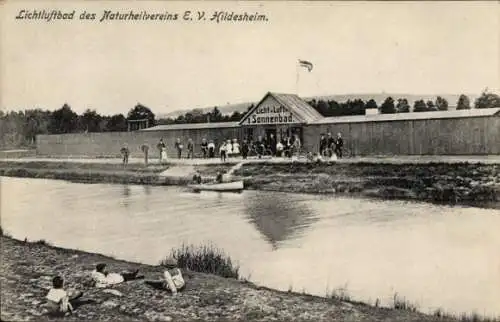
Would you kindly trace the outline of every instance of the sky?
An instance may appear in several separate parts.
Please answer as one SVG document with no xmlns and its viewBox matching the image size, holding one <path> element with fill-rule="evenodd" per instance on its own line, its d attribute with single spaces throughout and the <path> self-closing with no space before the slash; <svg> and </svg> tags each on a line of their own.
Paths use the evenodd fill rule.
<svg viewBox="0 0 500 322">
<path fill-rule="evenodd" d="M 461 93 L 478 94 L 486 88 L 494 92 L 500 92 L 500 7 L 499 2 L 304 2 L 259 2 L 173 1 L 47 2 L 1 1 L 0 109 L 17 110 L 29 108 L 58 109 L 66 102 L 79 114 L 89 107 L 103 114 L 126 113 L 139 102 L 159 114 L 186 109 L 260 100 L 268 91 L 294 93 L 304 96 L 364 93 L 454 94 Z M 179 13 L 178 21 L 99 21 L 104 10 L 125 12 Z M 74 20 L 48 22 L 14 18 L 24 9 L 75 11 Z M 267 22 L 214 22 L 209 20 L 215 10 L 266 14 Z M 314 63 L 312 72 L 297 67 L 298 58 Z M 83 11 L 96 14 L 96 20 L 78 20 Z M 194 21 L 183 21 L 182 16 L 186 10 L 193 11 Z M 196 21 L 196 11 L 206 11 L 207 21 Z"/>
</svg>

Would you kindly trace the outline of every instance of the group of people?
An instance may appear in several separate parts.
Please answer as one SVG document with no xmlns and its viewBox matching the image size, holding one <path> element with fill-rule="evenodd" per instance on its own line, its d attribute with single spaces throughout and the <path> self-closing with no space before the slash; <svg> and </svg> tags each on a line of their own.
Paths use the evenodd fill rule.
<svg viewBox="0 0 500 322">
<path fill-rule="evenodd" d="M 284 136 L 281 140 L 276 138 L 272 133 L 266 137 L 258 136 L 257 140 L 255 141 L 250 140 L 250 147 L 255 151 L 256 155 L 260 158 L 264 155 L 268 155 L 278 157 L 291 157 L 296 154 L 300 152 L 301 148 L 301 143 L 300 138 L 296 135 L 285 137 Z M 246 159 L 247 155 L 244 154 L 242 158 Z"/>
<path fill-rule="evenodd" d="M 227 158 L 234 156 L 242 156 L 243 160 L 247 158 L 251 152 L 260 158 L 265 155 L 280 157 L 290 157 L 300 153 L 302 147 L 300 138 L 296 134 L 278 139 L 272 133 L 265 137 L 259 135 L 255 142 L 250 138 L 242 141 L 241 146 L 236 138 L 231 140 L 223 140 L 219 147 L 218 151 L 222 162 L 225 162 Z M 334 158 L 343 158 L 343 147 L 344 143 L 340 132 L 334 138 L 331 133 L 327 133 L 327 135 L 321 133 L 319 155 L 323 157 Z M 204 137 L 200 145 L 203 158 L 214 158 L 216 155 L 216 145 L 213 140 L 208 140 Z M 167 160 L 167 146 L 162 138 L 157 145 L 160 163 L 165 163 Z M 195 145 L 192 139 L 189 138 L 186 146 L 187 154 L 186 158 L 194 158 Z M 177 152 L 177 158 L 182 158 L 184 149 L 184 145 L 179 137 L 175 142 L 174 147 Z M 130 152 L 126 143 L 120 150 L 123 157 L 123 165 L 127 166 Z M 144 144 L 141 148 L 145 156 L 145 164 L 147 164 L 148 154 L 148 146 Z"/>
<path fill-rule="evenodd" d="M 63 277 L 59 276 L 55 276 L 52 281 L 52 287 L 46 295 L 46 307 L 51 314 L 60 315 L 64 315 L 73 311 L 78 305 L 84 293 L 80 291 L 72 290 L 65 290 Z M 105 288 L 128 281 L 140 279 L 144 279 L 144 275 L 139 275 L 139 270 L 135 270 L 131 272 L 114 273 L 106 271 L 106 264 L 100 262 L 90 274 L 93 287 L 99 288 Z M 163 272 L 163 278 L 158 280 L 144 280 L 145 283 L 155 288 L 164 289 L 169 291 L 174 295 L 185 287 L 185 282 L 180 269 L 176 267 L 169 270 L 168 269 Z"/>
<path fill-rule="evenodd" d="M 341 133 L 338 133 L 336 138 L 333 137 L 331 133 L 327 133 L 327 136 L 321 133 L 320 144 L 320 148 L 319 150 L 320 156 L 332 158 L 332 157 L 341 158 L 343 157 L 343 147 L 344 143 L 342 138 Z"/>
</svg>

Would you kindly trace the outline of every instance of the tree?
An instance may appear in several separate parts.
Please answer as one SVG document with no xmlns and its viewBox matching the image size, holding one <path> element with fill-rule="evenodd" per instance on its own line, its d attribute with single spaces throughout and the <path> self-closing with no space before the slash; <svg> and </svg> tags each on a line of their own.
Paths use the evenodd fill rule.
<svg viewBox="0 0 500 322">
<path fill-rule="evenodd" d="M 486 108 L 491 108 L 500 107 L 500 96 L 496 94 L 490 93 L 489 93 L 485 90 L 481 95 L 480 97 L 476 99 L 475 104 L 475 108 L 481 108 L 479 109 Z"/>
<path fill-rule="evenodd" d="M 406 113 L 410 112 L 410 106 L 407 99 L 401 98 L 399 98 L 397 102 L 396 108 L 398 113 Z"/>
<path fill-rule="evenodd" d="M 439 95 L 436 99 L 436 103 L 435 103 L 437 110 L 444 111 L 448 110 L 448 104 L 447 100 L 443 98 L 440 96 Z"/>
<path fill-rule="evenodd" d="M 215 106 L 212 111 L 209 115 L 210 122 L 219 122 L 221 121 L 223 117 L 219 109 Z"/>
<path fill-rule="evenodd" d="M 375 100 L 374 99 L 371 99 L 366 103 L 365 108 L 368 109 L 377 109 L 378 107 L 378 106 Z"/>
<path fill-rule="evenodd" d="M 50 133 L 54 134 L 69 133 L 75 132 L 77 128 L 78 116 L 71 108 L 66 102 L 62 107 L 62 108 L 57 110 L 52 113 L 52 116 L 50 121 L 49 128 Z"/>
<path fill-rule="evenodd" d="M 471 108 L 470 103 L 469 97 L 463 94 L 461 94 L 457 102 L 457 110 L 469 109 Z"/>
<path fill-rule="evenodd" d="M 323 100 L 319 100 L 315 106 L 313 106 L 322 116 L 326 116 L 329 114 L 330 110 L 329 104 L 325 101 Z"/>
<path fill-rule="evenodd" d="M 147 107 L 139 103 L 135 106 L 135 107 L 130 110 L 127 116 L 127 120 L 140 120 L 147 119 L 148 121 L 148 127 L 156 126 L 155 125 L 155 114 Z"/>
<path fill-rule="evenodd" d="M 423 100 L 418 100 L 414 102 L 413 112 L 423 112 L 427 111 L 427 106 Z"/>
<path fill-rule="evenodd" d="M 94 110 L 87 109 L 79 118 L 79 128 L 81 131 L 88 132 L 100 132 L 101 130 L 101 126 L 102 116 L 100 115 Z"/>
<path fill-rule="evenodd" d="M 432 100 L 428 100 L 426 104 L 427 106 L 427 111 L 435 111 L 437 110 L 435 106 L 433 101 Z"/>
<path fill-rule="evenodd" d="M 383 114 L 389 114 L 396 113 L 396 109 L 394 105 L 394 100 L 391 98 L 393 97 L 387 97 L 380 107 L 380 112 Z"/>
<path fill-rule="evenodd" d="M 107 131 L 118 132 L 122 132 L 127 131 L 127 121 L 123 114 L 117 114 L 116 115 L 112 115 L 109 119 L 106 124 L 106 129 Z"/>
</svg>

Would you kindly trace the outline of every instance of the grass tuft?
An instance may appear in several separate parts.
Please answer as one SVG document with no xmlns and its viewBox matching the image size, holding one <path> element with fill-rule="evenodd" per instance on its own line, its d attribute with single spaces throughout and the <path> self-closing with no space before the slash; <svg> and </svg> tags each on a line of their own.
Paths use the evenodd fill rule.
<svg viewBox="0 0 500 322">
<path fill-rule="evenodd" d="M 395 293 L 393 298 L 394 308 L 398 310 L 404 310 L 412 312 L 416 312 L 417 310 L 417 306 L 408 301 L 407 301 L 405 297 L 401 297 L 397 294 L 399 293 Z"/>
<path fill-rule="evenodd" d="M 39 239 L 41 240 L 37 240 L 30 243 L 37 245 L 50 246 L 51 246 L 51 244 L 45 240 L 43 239 Z"/>
<path fill-rule="evenodd" d="M 434 311 L 433 316 L 443 319 L 447 319 L 452 320 L 463 322 L 500 322 L 500 317 L 494 318 L 489 317 L 485 316 L 482 316 L 475 312 L 471 313 L 463 313 L 458 315 L 454 314 L 446 313 L 443 309 L 439 308 L 438 309 Z"/>
<path fill-rule="evenodd" d="M 166 266 L 169 258 L 173 258 L 177 260 L 177 264 L 179 267 L 188 269 L 194 271 L 212 274 L 227 278 L 232 278 L 239 279 L 239 266 L 234 265 L 230 257 L 222 250 L 217 248 L 212 245 L 200 245 L 202 246 L 186 245 L 183 244 L 179 249 L 172 249 L 171 255 L 164 260 L 159 264 Z"/>
<path fill-rule="evenodd" d="M 351 298 L 348 292 L 346 287 L 344 288 L 339 288 L 332 291 L 329 297 L 333 299 L 346 302 L 350 302 L 351 300 Z"/>
</svg>

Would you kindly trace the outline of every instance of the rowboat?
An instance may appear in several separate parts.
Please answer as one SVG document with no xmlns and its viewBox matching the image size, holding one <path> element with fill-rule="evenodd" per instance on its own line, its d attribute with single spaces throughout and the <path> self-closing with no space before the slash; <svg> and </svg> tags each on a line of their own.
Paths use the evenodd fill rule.
<svg viewBox="0 0 500 322">
<path fill-rule="evenodd" d="M 192 184 L 187 186 L 197 192 L 202 191 L 206 191 L 229 192 L 240 192 L 244 190 L 244 186 L 243 181 L 235 181 L 231 182 L 223 183 L 201 184 Z"/>
</svg>

